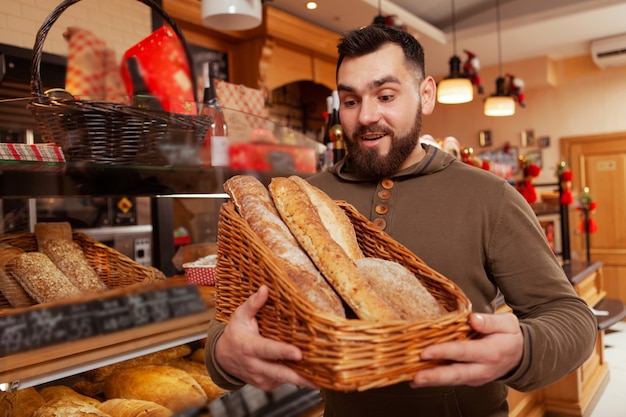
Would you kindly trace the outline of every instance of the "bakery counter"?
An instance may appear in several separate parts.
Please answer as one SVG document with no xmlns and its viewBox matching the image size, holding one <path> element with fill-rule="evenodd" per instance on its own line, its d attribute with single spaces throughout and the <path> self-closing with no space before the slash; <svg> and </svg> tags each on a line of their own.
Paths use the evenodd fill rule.
<svg viewBox="0 0 626 417">
<path fill-rule="evenodd" d="M 564 417 L 579 417 L 588 416 L 599 399 L 608 382 L 609 370 L 604 358 L 604 329 L 599 324 L 598 335 L 593 353 L 580 367 L 560 380 L 543 389 L 527 393 L 524 393 L 511 389 L 509 395 L 510 417 L 541 417 L 545 416 Z M 564 265 L 563 269 L 578 295 L 585 300 L 590 307 L 595 307 L 601 304 L 605 296 L 602 273 L 602 262 L 572 262 Z M 499 300 L 497 312 L 504 312 L 510 310 L 502 298 Z"/>
<path fill-rule="evenodd" d="M 189 298 L 189 293 L 185 294 L 186 308 L 195 303 L 197 308 L 171 315 L 167 318 L 136 326 L 129 326 L 117 331 L 113 328 L 116 316 L 112 313 L 106 316 L 106 329 L 91 337 L 76 337 L 70 341 L 58 341 L 32 349 L 33 340 L 26 340 L 25 336 L 46 332 L 50 335 L 59 333 L 62 327 L 67 330 L 69 322 L 75 323 L 67 314 L 67 307 L 72 307 L 75 312 L 78 305 L 93 306 L 92 302 L 101 302 L 101 299 L 82 298 L 80 304 L 70 303 L 53 303 L 49 306 L 42 305 L 26 309 L 5 309 L 0 311 L 0 318 L 3 322 L 2 348 L 4 353 L 0 357 L 0 391 L 12 391 L 33 386 L 74 375 L 93 369 L 187 343 L 200 340 L 205 337 L 214 302 L 213 292 L 198 291 L 194 299 Z M 111 290 L 104 299 L 108 308 L 115 302 L 118 307 L 130 301 L 120 296 L 158 296 L 159 292 L 168 291 L 167 296 L 172 296 L 170 291 L 185 287 L 184 283 L 176 279 L 170 279 L 163 283 L 151 284 L 130 290 L 126 289 Z M 40 332 L 32 332 L 31 326 L 45 321 Z M 59 317 L 66 317 L 58 325 Z M 197 306 L 198 302 L 203 303 L 204 307 Z M 59 327 L 59 332 L 54 331 L 55 326 Z M 82 316 L 80 323 L 85 323 Z M 40 343 L 43 336 L 38 339 Z"/>
</svg>

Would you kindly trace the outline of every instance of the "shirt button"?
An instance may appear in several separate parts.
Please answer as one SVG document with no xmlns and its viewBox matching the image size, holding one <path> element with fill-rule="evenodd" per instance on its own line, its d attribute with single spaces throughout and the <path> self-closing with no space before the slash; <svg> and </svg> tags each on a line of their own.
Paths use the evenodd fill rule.
<svg viewBox="0 0 626 417">
<path fill-rule="evenodd" d="M 389 210 L 389 206 L 386 204 L 377 204 L 375 208 L 376 213 L 382 215 L 386 214 Z"/>
<path fill-rule="evenodd" d="M 389 200 L 391 197 L 391 192 L 387 190 L 379 190 L 377 194 L 380 199 L 383 200 Z"/>
<path fill-rule="evenodd" d="M 386 227 L 386 220 L 382 218 L 375 218 L 373 222 L 375 226 L 381 230 L 384 230 Z"/>
<path fill-rule="evenodd" d="M 393 180 L 386 178 L 387 179 L 383 179 L 381 182 L 382 187 L 388 190 L 393 188 L 394 184 Z"/>
</svg>

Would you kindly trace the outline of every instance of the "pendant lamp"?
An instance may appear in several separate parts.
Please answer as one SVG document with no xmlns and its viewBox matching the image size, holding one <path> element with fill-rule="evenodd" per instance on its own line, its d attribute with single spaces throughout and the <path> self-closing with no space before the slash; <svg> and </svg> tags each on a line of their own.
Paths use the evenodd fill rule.
<svg viewBox="0 0 626 417">
<path fill-rule="evenodd" d="M 446 78 L 439 82 L 437 89 L 437 101 L 444 104 L 457 104 L 469 102 L 473 99 L 473 86 L 470 79 L 461 74 L 461 61 L 456 52 L 456 43 L 455 10 L 454 0 L 451 0 L 452 6 L 452 19 L 453 41 L 453 55 L 450 59 L 449 63 L 450 67 L 450 74 Z"/>
<path fill-rule="evenodd" d="M 497 29 L 498 51 L 499 76 L 496 80 L 496 92 L 485 101 L 484 108 L 484 114 L 487 116 L 509 116 L 515 114 L 515 102 L 512 96 L 505 92 L 505 80 L 502 74 L 501 40 L 500 25 L 500 21 L 499 0 L 496 0 L 496 13 Z"/>
<path fill-rule="evenodd" d="M 262 0 L 201 0 L 202 21 L 204 25 L 210 28 L 220 30 L 229 30 L 236 31 L 252 29 L 260 25 L 262 21 Z"/>
</svg>

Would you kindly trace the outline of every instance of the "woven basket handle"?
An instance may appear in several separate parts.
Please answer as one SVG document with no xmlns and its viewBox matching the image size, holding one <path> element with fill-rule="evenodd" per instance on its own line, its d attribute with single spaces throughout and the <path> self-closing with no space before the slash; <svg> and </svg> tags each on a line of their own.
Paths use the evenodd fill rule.
<svg viewBox="0 0 626 417">
<path fill-rule="evenodd" d="M 44 92 L 40 72 L 44 41 L 53 25 L 67 8 L 82 0 L 65 0 L 55 8 L 48 16 L 40 28 L 36 36 L 35 43 L 33 48 L 31 66 L 31 80 L 30 84 L 31 90 L 31 94 L 36 97 L 44 97 Z M 190 70 L 193 71 L 193 60 L 189 51 L 184 35 L 174 20 L 157 4 L 151 0 L 136 0 L 157 11 L 165 20 L 176 34 L 183 46 Z M 194 99 L 197 103 L 197 97 L 196 80 L 192 73 L 191 80 L 193 88 Z"/>
</svg>

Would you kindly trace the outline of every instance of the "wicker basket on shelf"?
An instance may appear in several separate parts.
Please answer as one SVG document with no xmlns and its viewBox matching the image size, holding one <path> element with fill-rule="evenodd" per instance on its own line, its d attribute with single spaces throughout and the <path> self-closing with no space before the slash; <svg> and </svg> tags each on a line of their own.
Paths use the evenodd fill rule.
<svg viewBox="0 0 626 417">
<path fill-rule="evenodd" d="M 55 144 L 63 149 L 67 162 L 90 162 L 108 164 L 170 165 L 171 152 L 164 150 L 179 146 L 200 146 L 211 124 L 211 117 L 202 115 L 169 113 L 165 111 L 151 110 L 118 103 L 64 97 L 44 93 L 40 70 L 44 41 L 52 26 L 66 9 L 81 0 L 65 0 L 48 16 L 36 35 L 31 66 L 31 92 L 34 97 L 28 106 L 35 118 L 43 140 Z M 138 0 L 160 14 L 176 34 L 184 48 L 189 67 L 193 68 L 192 59 L 183 34 L 173 19 L 158 5 L 150 0 Z M 191 76 L 194 98 L 197 94 L 195 77 Z"/>
<path fill-rule="evenodd" d="M 79 245 L 88 261 L 100 279 L 110 289 L 123 287 L 165 279 L 164 274 L 156 268 L 142 265 L 117 251 L 99 242 L 80 232 L 73 232 L 73 241 Z M 37 251 L 37 241 L 35 235 L 31 233 L 20 233 L 16 234 L 8 234 L 0 236 L 0 245 L 11 245 L 28 252 Z M 11 307 L 3 296 L 0 301 L 0 308 L 7 308 Z"/>
<path fill-rule="evenodd" d="M 322 312 L 311 304 L 300 290 L 288 277 L 269 248 L 260 241 L 244 219 L 238 214 L 232 202 L 227 202 L 221 207 L 218 232 L 218 252 L 216 306 L 217 319 L 226 323 L 236 308 L 262 285 L 270 287 L 269 300 L 257 315 L 261 334 L 268 338 L 289 342 L 303 350 L 303 360 L 287 364 L 322 387 L 342 391 L 360 391 L 410 380 L 416 371 L 435 364 L 419 360 L 419 354 L 424 347 L 434 343 L 471 338 L 473 334 L 468 323 L 472 305 L 458 286 L 432 269 L 402 245 L 392 239 L 344 201 L 339 203 L 353 223 L 359 244 L 365 256 L 375 257 L 397 262 L 411 270 L 449 313 L 435 320 L 380 322 L 341 318 Z"/>
</svg>

